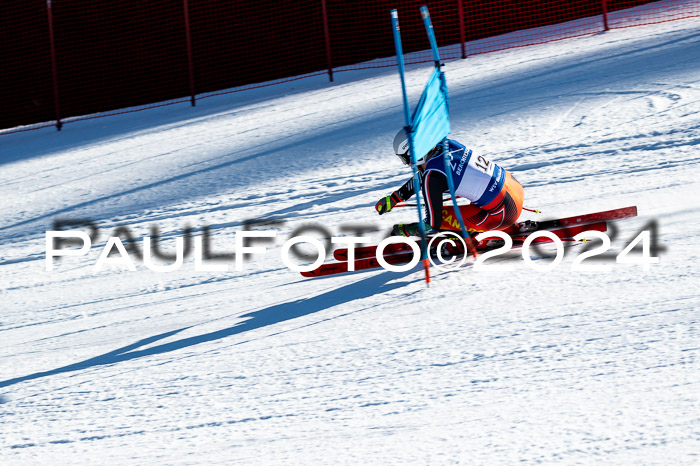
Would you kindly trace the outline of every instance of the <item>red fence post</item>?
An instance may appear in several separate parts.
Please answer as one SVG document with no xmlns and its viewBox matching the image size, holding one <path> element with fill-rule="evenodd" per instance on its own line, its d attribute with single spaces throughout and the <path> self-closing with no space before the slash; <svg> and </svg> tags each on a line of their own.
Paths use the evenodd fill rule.
<svg viewBox="0 0 700 466">
<path fill-rule="evenodd" d="M 326 54 L 327 64 L 330 82 L 333 82 L 333 75 L 331 55 L 331 49 L 329 32 L 328 19 L 326 4 L 326 0 L 321 0 L 324 29 L 325 42 L 326 48 Z"/>
<path fill-rule="evenodd" d="M 462 52 L 461 58 L 464 59 L 466 58 L 465 47 L 465 28 L 464 24 L 463 5 L 463 0 L 458 0 L 458 12 L 459 24 L 460 34 L 461 54 Z"/>
<path fill-rule="evenodd" d="M 49 30 L 50 50 L 52 69 L 52 73 L 53 89 L 57 130 L 61 131 L 62 125 L 60 114 L 59 93 L 57 75 L 57 70 L 54 35 L 53 25 L 52 4 L 52 0 L 47 0 L 47 10 Z"/>
<path fill-rule="evenodd" d="M 188 0 L 183 0 L 184 15 L 187 53 L 188 59 L 189 81 L 191 100 L 191 104 L 193 107 L 196 105 L 194 73 L 193 64 L 191 38 L 190 24 L 189 15 Z"/>
<path fill-rule="evenodd" d="M 607 0 L 601 0 L 602 8 L 603 21 L 604 25 L 604 30 L 607 31 L 609 30 L 608 20 L 607 13 L 608 15 L 607 6 Z"/>
</svg>

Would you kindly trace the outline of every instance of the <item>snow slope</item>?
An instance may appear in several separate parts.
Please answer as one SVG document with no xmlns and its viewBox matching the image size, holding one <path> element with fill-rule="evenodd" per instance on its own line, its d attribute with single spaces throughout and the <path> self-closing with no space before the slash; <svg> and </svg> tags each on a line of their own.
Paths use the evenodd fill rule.
<svg viewBox="0 0 700 466">
<path fill-rule="evenodd" d="M 513 272 L 473 272 L 471 262 L 456 272 L 434 270 L 434 284 L 426 290 L 421 269 L 400 273 L 378 271 L 306 280 L 282 264 L 280 246 L 300 226 L 321 226 L 336 236 L 361 227 L 377 242 L 394 222 L 415 221 L 414 208 L 376 216 L 373 202 L 401 184 L 410 174 L 391 154 L 391 139 L 403 122 L 398 77 L 394 69 L 339 74 L 332 85 L 320 77 L 201 101 L 197 108 L 171 107 L 67 125 L 61 133 L 50 129 L 0 136 L 0 432 L 1 464 L 195 464 L 424 463 L 509 464 L 516 462 L 575 463 L 698 464 L 700 428 L 698 353 L 700 183 L 700 22 L 696 18 L 449 61 L 445 69 L 450 90 L 453 137 L 483 152 L 514 173 L 526 188 L 526 203 L 552 218 L 637 204 L 640 217 L 619 222 L 612 249 L 616 253 L 653 220 L 658 224 L 660 262 L 644 273 L 640 265 L 614 264 L 609 273 L 571 273 L 571 263 L 582 248 L 570 247 L 562 264 L 549 274 L 531 270 L 521 259 L 491 261 L 512 266 Z M 136 272 L 115 268 L 93 273 L 92 268 L 111 231 L 125 225 L 137 239 L 157 227 L 168 250 L 189 225 L 197 236 L 208 225 L 215 253 L 233 252 L 235 235 L 254 219 L 254 229 L 277 231 L 278 238 L 236 271 L 228 259 L 229 272 L 196 272 L 191 256 L 179 271 L 155 274 L 138 262 Z M 88 256 L 63 258 L 52 272 L 45 271 L 45 233 L 56 219 L 85 218 L 100 226 L 99 236 Z M 407 76 L 414 103 L 430 70 L 414 66 Z"/>
</svg>

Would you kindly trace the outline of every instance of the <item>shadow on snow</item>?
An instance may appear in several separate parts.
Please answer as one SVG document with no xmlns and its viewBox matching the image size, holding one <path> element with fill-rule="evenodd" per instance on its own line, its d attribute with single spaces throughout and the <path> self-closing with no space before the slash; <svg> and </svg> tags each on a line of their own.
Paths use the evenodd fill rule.
<svg viewBox="0 0 700 466">
<path fill-rule="evenodd" d="M 399 273 L 385 271 L 384 273 L 372 276 L 310 298 L 281 303 L 256 311 L 242 315 L 247 320 L 231 327 L 195 336 L 185 338 L 144 349 L 138 349 L 177 334 L 192 327 L 190 326 L 152 336 L 101 355 L 86 360 L 47 371 L 39 372 L 16 378 L 0 381 L 0 387 L 6 387 L 22 382 L 59 374 L 77 371 L 94 367 L 114 364 L 143 357 L 158 355 L 229 337 L 315 313 L 331 307 L 383 293 L 402 287 L 405 283 L 389 283 L 390 281 L 411 273 L 411 271 Z"/>
</svg>

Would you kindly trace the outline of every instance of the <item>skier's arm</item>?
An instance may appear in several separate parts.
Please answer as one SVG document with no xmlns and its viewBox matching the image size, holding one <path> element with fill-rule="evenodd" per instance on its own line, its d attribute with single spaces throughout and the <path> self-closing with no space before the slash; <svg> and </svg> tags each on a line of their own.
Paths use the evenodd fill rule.
<svg viewBox="0 0 700 466">
<path fill-rule="evenodd" d="M 408 200 L 409 198 L 413 196 L 415 192 L 413 184 L 413 178 L 411 177 L 403 186 L 399 188 L 396 192 L 401 200 L 404 201 Z"/>
<path fill-rule="evenodd" d="M 381 198 L 374 207 L 380 215 L 390 211 L 395 205 L 410 198 L 414 194 L 413 179 L 411 178 L 400 188 L 389 195 Z"/>
<path fill-rule="evenodd" d="M 425 177 L 423 184 L 423 193 L 425 198 L 426 218 L 425 224 L 430 226 L 433 230 L 437 230 L 441 227 L 442 221 L 443 197 L 443 193 L 448 190 L 447 179 L 443 173 L 435 170 L 429 170 Z"/>
</svg>

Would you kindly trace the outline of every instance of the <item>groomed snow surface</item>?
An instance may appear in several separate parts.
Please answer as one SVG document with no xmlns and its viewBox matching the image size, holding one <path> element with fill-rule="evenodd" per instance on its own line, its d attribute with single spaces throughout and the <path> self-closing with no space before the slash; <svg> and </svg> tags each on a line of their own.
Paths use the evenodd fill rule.
<svg viewBox="0 0 700 466">
<path fill-rule="evenodd" d="M 453 137 L 510 169 L 526 188 L 526 204 L 550 218 L 637 205 L 639 217 L 616 222 L 608 273 L 573 273 L 570 266 L 584 246 L 569 246 L 562 264 L 549 273 L 535 271 L 521 259 L 493 258 L 489 263 L 511 266 L 512 272 L 474 272 L 472 260 L 455 272 L 433 269 L 433 284 L 426 289 L 422 269 L 399 273 L 382 270 L 307 280 L 281 263 L 280 247 L 300 226 L 321 226 L 337 237 L 361 225 L 378 242 L 393 223 L 416 221 L 415 209 L 399 209 L 379 218 L 372 207 L 378 198 L 396 188 L 411 175 L 391 153 L 391 140 L 403 121 L 398 74 L 393 68 L 338 74 L 332 84 L 322 77 L 203 100 L 194 109 L 183 105 L 67 125 L 61 133 L 51 129 L 0 136 L 0 464 L 512 464 L 518 462 L 605 464 L 697 464 L 700 460 L 699 352 L 700 104 L 700 20 L 689 19 L 449 61 L 445 69 L 450 90 Z M 192 255 L 177 272 L 155 273 L 136 260 L 136 272 L 118 267 L 92 272 L 110 233 L 122 225 L 138 240 L 157 226 L 163 249 L 171 251 L 188 224 L 198 237 L 208 224 L 213 253 L 233 252 L 235 235 L 250 220 L 262 221 L 249 228 L 278 232 L 265 254 L 254 254 L 238 272 L 228 259 L 229 272 L 196 272 Z M 57 219 L 88 219 L 99 226 L 99 235 L 87 256 L 62 258 L 51 273 L 45 270 L 45 234 Z M 614 255 L 656 221 L 658 262 L 645 272 L 639 264 L 615 264 Z M 412 67 L 407 76 L 411 101 L 415 103 L 431 69 Z M 554 248 L 531 252 L 536 265 L 551 262 Z"/>
</svg>

